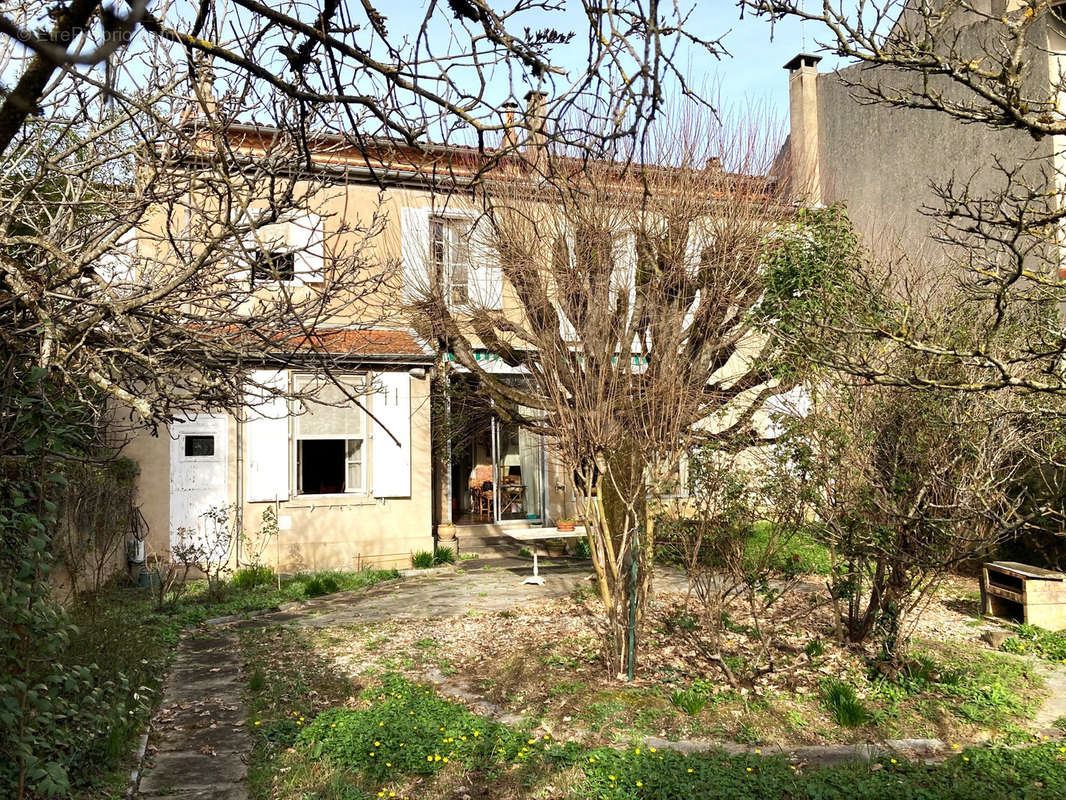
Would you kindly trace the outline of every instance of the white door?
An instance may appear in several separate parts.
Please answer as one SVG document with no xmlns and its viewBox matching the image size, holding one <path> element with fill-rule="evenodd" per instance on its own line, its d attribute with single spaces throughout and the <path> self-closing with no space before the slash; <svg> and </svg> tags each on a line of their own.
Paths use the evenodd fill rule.
<svg viewBox="0 0 1066 800">
<path fill-rule="evenodd" d="M 181 528 L 196 530 L 203 534 L 208 530 L 204 514 L 213 507 L 223 507 L 228 503 L 227 476 L 228 429 L 226 416 L 200 414 L 187 421 L 177 421 L 170 425 L 170 539 L 172 547 L 178 540 L 177 532 Z"/>
</svg>

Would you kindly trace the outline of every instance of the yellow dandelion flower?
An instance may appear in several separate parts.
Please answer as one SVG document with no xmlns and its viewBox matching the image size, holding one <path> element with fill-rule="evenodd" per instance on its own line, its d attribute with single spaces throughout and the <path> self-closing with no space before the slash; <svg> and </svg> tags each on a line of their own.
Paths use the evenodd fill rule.
<svg viewBox="0 0 1066 800">
<path fill-rule="evenodd" d="M 427 761 L 431 762 L 433 761 L 433 757 L 428 755 L 427 756 Z"/>
<path fill-rule="evenodd" d="M 890 761 L 891 764 L 896 764 L 898 763 L 896 759 L 895 758 L 891 758 Z"/>
<path fill-rule="evenodd" d="M 960 745 L 958 743 L 954 743 L 951 745 L 952 749 L 959 749 Z"/>
<path fill-rule="evenodd" d="M 375 747 L 379 747 L 380 746 L 380 742 L 379 741 L 375 741 L 374 744 Z"/>
<path fill-rule="evenodd" d="M 384 726 L 384 722 L 382 721 L 380 722 L 379 723 L 379 727 L 383 727 Z"/>
<path fill-rule="evenodd" d="M 448 763 L 449 760 L 448 757 L 445 757 L 442 759 L 443 763 Z"/>
<path fill-rule="evenodd" d="M 441 760 L 441 756 L 439 755 L 434 755 L 434 761 L 439 761 Z"/>
<path fill-rule="evenodd" d="M 969 758 L 965 756 L 963 756 L 963 760 L 967 762 L 969 761 Z"/>
<path fill-rule="evenodd" d="M 636 780 L 636 785 L 637 787 L 641 787 L 643 786 L 642 782 L 638 780 L 637 782 Z"/>
<path fill-rule="evenodd" d="M 373 751 L 372 750 L 369 754 L 370 757 L 374 757 L 375 756 L 375 752 Z"/>
<path fill-rule="evenodd" d="M 257 720 L 254 723 L 255 726 L 259 726 L 261 723 L 261 721 Z"/>
<path fill-rule="evenodd" d="M 656 748 L 654 747 L 650 747 L 649 750 L 649 752 L 654 753 L 656 752 Z"/>
<path fill-rule="evenodd" d="M 609 779 L 612 781 L 616 780 L 615 775 L 611 774 L 610 776 L 609 774 Z"/>
<path fill-rule="evenodd" d="M 594 763 L 595 762 L 595 758 L 591 756 L 588 759 L 590 763 Z"/>
<path fill-rule="evenodd" d="M 752 768 L 751 767 L 747 767 L 746 770 L 746 772 L 750 773 L 752 772 Z"/>
<path fill-rule="evenodd" d="M 392 765 L 391 762 L 386 762 L 386 766 L 389 767 L 393 766 Z"/>
<path fill-rule="evenodd" d="M 754 752 L 756 754 L 761 754 L 761 750 L 759 749 L 755 749 Z"/>
<path fill-rule="evenodd" d="M 687 771 L 687 773 L 693 773 L 693 769 L 692 768 L 688 768 Z"/>
<path fill-rule="evenodd" d="M 474 731 L 473 736 L 477 737 L 478 735 L 479 737 L 479 731 Z"/>
<path fill-rule="evenodd" d="M 635 754 L 639 755 L 641 751 L 642 750 L 638 747 L 636 748 L 635 749 Z"/>
</svg>

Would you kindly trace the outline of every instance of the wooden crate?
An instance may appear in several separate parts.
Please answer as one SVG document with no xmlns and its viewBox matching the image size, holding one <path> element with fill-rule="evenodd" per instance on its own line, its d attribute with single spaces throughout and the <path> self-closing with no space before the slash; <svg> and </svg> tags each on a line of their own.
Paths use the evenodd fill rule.
<svg viewBox="0 0 1066 800">
<path fill-rule="evenodd" d="M 1015 562 L 997 562 L 985 562 L 982 571 L 981 588 L 983 614 L 1033 625 L 1052 630 L 1066 629 L 1066 574 Z"/>
</svg>

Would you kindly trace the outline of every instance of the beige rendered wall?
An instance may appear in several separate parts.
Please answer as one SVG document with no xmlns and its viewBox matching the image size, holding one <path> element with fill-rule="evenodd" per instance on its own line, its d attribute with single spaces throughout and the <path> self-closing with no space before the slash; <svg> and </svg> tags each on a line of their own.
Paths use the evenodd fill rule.
<svg viewBox="0 0 1066 800">
<path fill-rule="evenodd" d="M 249 563 L 254 549 L 261 549 L 261 562 L 286 572 L 329 569 L 351 570 L 366 566 L 403 568 L 409 566 L 412 551 L 432 549 L 429 378 L 411 378 L 411 497 L 379 499 L 362 495 L 296 496 L 278 503 L 242 503 L 244 531 L 252 543 L 241 548 L 240 562 Z M 141 468 L 136 501 L 150 526 L 148 552 L 162 553 L 169 549 L 169 511 L 170 442 L 168 432 L 162 428 L 157 437 L 144 430 L 127 445 L 124 454 L 138 462 Z M 228 495 L 230 504 L 238 504 L 237 421 L 229 419 Z M 269 505 L 275 507 L 282 529 L 276 539 L 261 540 L 262 514 Z M 373 448 L 371 444 L 367 470 L 372 468 Z"/>
</svg>

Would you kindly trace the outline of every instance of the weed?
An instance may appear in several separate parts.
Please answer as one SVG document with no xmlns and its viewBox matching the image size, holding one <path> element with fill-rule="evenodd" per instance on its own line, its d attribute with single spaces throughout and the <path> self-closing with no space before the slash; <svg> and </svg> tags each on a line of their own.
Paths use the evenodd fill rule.
<svg viewBox="0 0 1066 800">
<path fill-rule="evenodd" d="M 275 583 L 276 577 L 273 569 L 267 566 L 259 565 L 245 568 L 235 571 L 230 581 L 232 586 L 239 589 L 251 589 L 257 587 Z"/>
<path fill-rule="evenodd" d="M 428 649 L 435 648 L 439 646 L 438 642 L 431 638 L 426 637 L 418 640 L 414 644 L 415 647 L 422 649 Z"/>
<path fill-rule="evenodd" d="M 433 557 L 433 561 L 434 565 L 443 565 L 454 564 L 456 560 L 455 551 L 448 547 L 438 547 Z"/>
<path fill-rule="evenodd" d="M 431 568 L 434 564 L 434 557 L 432 552 L 428 551 L 418 551 L 413 553 L 411 559 L 413 568 L 418 569 L 424 569 Z"/>
<path fill-rule="evenodd" d="M 824 655 L 825 651 L 825 645 L 821 640 L 816 638 L 808 641 L 804 649 L 805 654 L 812 659 L 818 658 Z"/>
<path fill-rule="evenodd" d="M 266 682 L 265 675 L 260 667 L 256 667 L 249 678 L 248 683 L 248 690 L 254 693 L 258 693 L 264 689 Z"/>
<path fill-rule="evenodd" d="M 868 712 L 857 696 L 854 687 L 847 683 L 832 679 L 827 679 L 822 686 L 822 700 L 824 705 L 833 715 L 838 724 L 843 727 L 857 727 L 866 723 L 869 718 Z"/>
<path fill-rule="evenodd" d="M 518 552 L 518 556 L 522 558 L 532 558 L 533 554 L 529 548 L 523 547 Z"/>
<path fill-rule="evenodd" d="M 706 704 L 708 699 L 706 693 L 689 688 L 691 689 L 677 689 L 672 692 L 670 696 L 670 701 L 673 705 L 691 716 L 696 716 L 702 711 Z"/>
<path fill-rule="evenodd" d="M 339 591 L 340 586 L 337 580 L 332 576 L 327 574 L 319 576 L 317 575 L 308 580 L 304 586 L 305 597 L 312 598 L 334 593 Z"/>
</svg>

